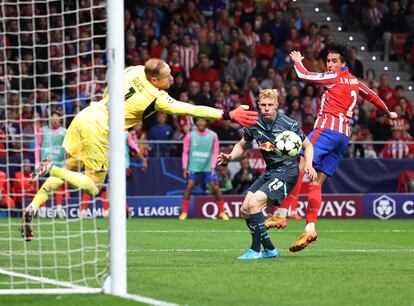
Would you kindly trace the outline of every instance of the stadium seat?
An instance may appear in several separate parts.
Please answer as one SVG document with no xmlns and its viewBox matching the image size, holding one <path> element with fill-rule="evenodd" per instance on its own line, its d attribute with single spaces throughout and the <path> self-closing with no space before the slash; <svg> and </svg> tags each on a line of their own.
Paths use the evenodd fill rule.
<svg viewBox="0 0 414 306">
<path fill-rule="evenodd" d="M 404 52 L 405 44 L 408 38 L 408 33 L 401 33 L 393 32 L 392 35 L 392 53 L 395 55 L 399 56 L 403 56 L 404 54 Z"/>
</svg>

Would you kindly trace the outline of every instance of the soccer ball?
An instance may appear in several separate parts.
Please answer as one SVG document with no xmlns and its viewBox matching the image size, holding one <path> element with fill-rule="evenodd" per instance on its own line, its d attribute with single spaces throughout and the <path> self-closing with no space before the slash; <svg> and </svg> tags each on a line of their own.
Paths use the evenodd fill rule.
<svg viewBox="0 0 414 306">
<path fill-rule="evenodd" d="M 275 146 L 276 146 L 275 150 L 277 155 L 278 155 L 283 158 L 289 159 L 290 158 L 296 157 L 299 153 L 302 147 L 302 141 L 299 136 L 295 133 L 291 131 L 284 131 L 276 136 Z"/>
</svg>

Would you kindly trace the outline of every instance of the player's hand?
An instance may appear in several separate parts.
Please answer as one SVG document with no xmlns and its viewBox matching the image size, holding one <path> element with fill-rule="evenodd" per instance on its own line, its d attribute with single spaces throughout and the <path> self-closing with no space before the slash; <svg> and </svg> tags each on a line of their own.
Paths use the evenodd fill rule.
<svg viewBox="0 0 414 306">
<path fill-rule="evenodd" d="M 220 153 L 217 157 L 218 166 L 219 165 L 227 165 L 231 160 L 231 155 L 229 154 Z"/>
<path fill-rule="evenodd" d="M 290 54 L 291 59 L 295 62 L 301 62 L 304 58 L 301 54 L 301 52 L 299 51 L 292 51 Z"/>
<path fill-rule="evenodd" d="M 397 113 L 395 112 L 387 112 L 387 117 L 390 119 L 397 119 L 398 117 Z"/>
<path fill-rule="evenodd" d="M 308 177 L 310 181 L 313 181 L 317 179 L 317 174 L 316 170 L 311 166 L 313 165 L 305 165 L 305 166 L 304 170 Z"/>
<path fill-rule="evenodd" d="M 184 168 L 186 169 L 183 169 L 183 176 L 186 180 L 188 177 L 188 168 Z"/>
<path fill-rule="evenodd" d="M 257 122 L 258 118 L 258 113 L 255 111 L 248 111 L 249 107 L 249 106 L 245 105 L 241 105 L 235 109 L 234 110 L 229 112 L 230 119 L 245 127 L 249 127 L 253 125 Z"/>
<path fill-rule="evenodd" d="M 148 164 L 146 159 L 144 158 L 142 161 L 142 166 L 141 168 L 142 172 L 146 172 L 148 168 Z"/>
</svg>

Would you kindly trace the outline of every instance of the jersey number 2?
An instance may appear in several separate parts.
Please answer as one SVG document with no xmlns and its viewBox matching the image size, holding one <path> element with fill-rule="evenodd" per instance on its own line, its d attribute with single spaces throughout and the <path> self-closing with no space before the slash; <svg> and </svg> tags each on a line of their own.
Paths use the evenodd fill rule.
<svg viewBox="0 0 414 306">
<path fill-rule="evenodd" d="M 347 112 L 347 116 L 350 117 L 352 117 L 352 113 L 354 108 L 357 101 L 357 94 L 355 90 L 352 90 L 350 93 L 350 94 L 353 99 L 353 101 L 350 107 Z"/>
</svg>

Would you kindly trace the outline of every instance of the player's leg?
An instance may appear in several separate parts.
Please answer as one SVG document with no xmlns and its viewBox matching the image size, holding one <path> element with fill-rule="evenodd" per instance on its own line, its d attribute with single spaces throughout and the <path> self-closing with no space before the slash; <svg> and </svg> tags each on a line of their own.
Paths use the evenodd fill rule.
<svg viewBox="0 0 414 306">
<path fill-rule="evenodd" d="M 332 176 L 341 161 L 349 143 L 349 138 L 342 134 L 331 130 L 323 130 L 318 140 L 314 142 L 314 167 L 317 171 L 318 177 L 314 182 L 310 182 L 308 189 L 308 204 L 306 218 L 306 225 L 304 230 L 297 241 L 290 246 L 290 251 L 295 252 L 302 250 L 317 239 L 317 233 L 315 227 L 317 217 L 322 201 L 322 186 L 328 176 Z"/>
<path fill-rule="evenodd" d="M 292 252 L 297 252 L 302 250 L 317 239 L 317 233 L 315 227 L 317 217 L 322 200 L 322 194 L 321 192 L 323 183 L 327 177 L 325 173 L 318 171 L 318 176 L 316 181 L 310 183 L 308 189 L 308 204 L 306 216 L 306 224 L 305 228 L 303 232 L 300 236 L 297 241 L 292 244 L 289 249 Z"/>
<path fill-rule="evenodd" d="M 187 185 L 184 192 L 182 203 L 182 211 L 179 217 L 179 220 L 186 220 L 188 215 L 188 211 L 191 193 L 194 186 L 197 178 L 197 174 L 193 172 L 188 173 L 189 176 L 187 181 Z"/>
<path fill-rule="evenodd" d="M 274 250 L 275 249 L 266 231 L 264 224 L 264 216 L 261 210 L 266 207 L 268 198 L 266 194 L 259 190 L 254 193 L 249 191 L 243 203 L 242 207 L 242 211 L 246 211 L 249 217 L 245 220 L 250 230 L 252 238 L 250 249 L 244 254 L 238 257 L 238 259 L 243 260 L 251 260 L 262 259 L 263 257 L 261 250 L 262 240 L 265 246 Z"/>
<path fill-rule="evenodd" d="M 209 172 L 205 174 L 205 181 L 206 183 L 210 183 L 214 195 L 219 209 L 219 218 L 223 220 L 229 220 L 229 218 L 225 211 L 224 207 L 224 203 L 220 189 L 217 172 L 216 171 L 213 173 Z"/>
<path fill-rule="evenodd" d="M 281 229 L 285 228 L 287 224 L 286 219 L 289 208 L 296 203 L 297 208 L 298 195 L 300 191 L 304 174 L 305 159 L 301 155 L 300 159 L 299 170 L 299 175 L 298 180 L 295 186 L 288 196 L 284 199 L 279 207 L 275 211 L 273 215 L 270 215 L 266 218 L 265 225 L 267 229 L 275 227 L 276 228 Z"/>
</svg>

